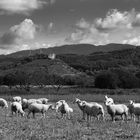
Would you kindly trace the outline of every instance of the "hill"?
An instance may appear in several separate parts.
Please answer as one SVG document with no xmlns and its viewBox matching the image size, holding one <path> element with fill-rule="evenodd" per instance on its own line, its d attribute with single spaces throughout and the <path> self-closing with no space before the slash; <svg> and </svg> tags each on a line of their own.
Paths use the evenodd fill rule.
<svg viewBox="0 0 140 140">
<path fill-rule="evenodd" d="M 76 69 L 84 71 L 88 70 L 90 71 L 94 71 L 107 70 L 113 68 L 123 68 L 131 70 L 139 70 L 140 66 L 140 48 L 138 47 L 136 48 L 122 50 L 118 50 L 110 52 L 100 52 L 92 53 L 89 55 L 77 55 L 72 54 L 66 55 L 67 54 L 58 55 L 58 59 L 59 58 L 68 64 Z"/>
<path fill-rule="evenodd" d="M 89 55 L 90 53 L 101 52 L 108 52 L 116 50 L 122 50 L 131 48 L 135 48 L 136 46 L 125 44 L 113 44 L 101 45 L 97 46 L 89 44 L 77 44 L 73 45 L 66 45 L 57 47 L 45 48 L 34 50 L 26 50 L 13 53 L 8 55 L 8 57 L 27 57 L 31 55 L 40 54 L 47 54 L 54 53 L 58 55 L 59 54 L 72 54 L 85 55 Z"/>
<path fill-rule="evenodd" d="M 11 72 L 11 73 L 15 71 L 19 70 L 30 73 L 34 73 L 36 71 L 45 72 L 51 74 L 55 74 L 60 76 L 67 75 L 76 75 L 80 74 L 80 72 L 71 67 L 67 64 L 63 62 L 64 61 L 58 59 L 52 60 L 47 57 L 49 56 L 41 55 L 35 55 L 35 56 L 20 58 L 21 59 L 16 58 L 12 58 L 8 57 L 1 59 L 0 60 L 0 74 L 2 75 Z"/>
</svg>

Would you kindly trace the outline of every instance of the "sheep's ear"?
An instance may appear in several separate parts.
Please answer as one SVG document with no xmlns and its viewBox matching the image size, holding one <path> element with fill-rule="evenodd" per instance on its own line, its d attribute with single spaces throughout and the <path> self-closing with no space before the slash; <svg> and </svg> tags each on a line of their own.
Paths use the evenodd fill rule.
<svg viewBox="0 0 140 140">
<path fill-rule="evenodd" d="M 105 95 L 105 99 L 108 99 L 108 97 L 109 96 Z"/>
</svg>

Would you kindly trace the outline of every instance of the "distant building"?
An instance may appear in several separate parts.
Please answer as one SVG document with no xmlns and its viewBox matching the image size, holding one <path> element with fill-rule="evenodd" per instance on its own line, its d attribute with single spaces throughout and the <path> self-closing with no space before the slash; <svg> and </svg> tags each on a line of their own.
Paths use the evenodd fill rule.
<svg viewBox="0 0 140 140">
<path fill-rule="evenodd" d="M 49 58 L 53 60 L 56 58 L 56 54 L 54 53 L 52 53 L 48 55 L 48 59 Z"/>
</svg>

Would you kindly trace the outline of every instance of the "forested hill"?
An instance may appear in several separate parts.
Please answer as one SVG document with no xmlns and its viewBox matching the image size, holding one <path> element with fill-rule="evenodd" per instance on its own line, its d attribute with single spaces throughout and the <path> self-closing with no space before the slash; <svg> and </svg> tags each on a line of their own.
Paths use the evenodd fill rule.
<svg viewBox="0 0 140 140">
<path fill-rule="evenodd" d="M 92 53 L 89 55 L 79 55 L 69 54 L 59 55 L 58 57 L 68 64 L 76 69 L 83 70 L 83 71 L 90 70 L 95 71 L 106 70 L 112 68 L 123 68 L 131 70 L 135 70 L 140 68 L 140 48 L 138 47 L 136 48 L 130 49 L 120 50 L 109 52 L 100 52 Z"/>
<path fill-rule="evenodd" d="M 76 85 L 85 86 L 94 85 L 94 79 L 96 82 L 96 77 L 101 73 L 105 71 L 103 76 L 108 77 L 111 76 L 111 79 L 107 79 L 112 85 L 112 81 L 120 81 L 111 86 L 105 86 L 101 88 L 113 88 L 117 87 L 126 88 L 131 88 L 140 87 L 140 50 L 139 46 L 134 48 L 126 49 L 113 51 L 109 52 L 94 52 L 87 55 L 71 54 L 58 54 L 55 59 L 50 59 L 47 54 L 40 53 L 26 57 L 21 57 L 5 56 L 0 57 L 0 83 L 5 84 L 10 84 L 5 82 L 9 81 L 12 83 L 17 82 L 14 84 L 18 84 L 22 82 L 27 84 L 27 80 L 31 84 L 58 84 L 59 81 L 61 84 Z M 104 85 L 100 81 L 100 85 Z M 52 81 L 53 77 L 56 80 Z M 113 76 L 114 80 L 111 80 Z M 106 76 L 106 74 L 110 74 L 108 75 Z M 13 79 L 13 81 L 9 80 Z"/>
<path fill-rule="evenodd" d="M 97 46 L 89 44 L 75 44 L 71 45 L 66 45 L 57 47 L 45 48 L 34 50 L 26 50 L 13 53 L 8 55 L 10 57 L 17 57 L 15 58 L 23 57 L 27 57 L 31 55 L 40 54 L 48 54 L 52 53 L 59 54 L 70 54 L 85 55 L 89 55 L 90 53 L 101 52 L 108 52 L 116 50 L 122 50 L 126 49 L 135 48 L 136 46 L 125 44 L 113 44 L 101 45 Z"/>
</svg>

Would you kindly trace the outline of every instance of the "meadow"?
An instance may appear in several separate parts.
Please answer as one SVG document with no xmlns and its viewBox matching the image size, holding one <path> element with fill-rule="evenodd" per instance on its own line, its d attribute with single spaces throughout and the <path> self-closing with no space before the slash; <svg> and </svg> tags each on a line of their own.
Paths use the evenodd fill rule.
<svg viewBox="0 0 140 140">
<path fill-rule="evenodd" d="M 114 99 L 116 103 L 123 103 L 128 104 L 128 100 L 131 99 L 135 100 L 136 102 L 140 102 L 140 90 L 138 89 L 125 90 L 121 89 L 113 90 L 104 89 L 100 90 L 101 89 L 85 88 L 64 88 L 57 92 L 53 89 L 31 89 L 30 93 L 26 93 L 25 91 L 19 91 L 14 89 L 10 90 L 6 88 L 0 88 L 0 97 L 4 98 L 10 102 L 13 96 L 20 94 L 19 95 L 24 98 L 34 98 L 45 97 L 49 99 L 53 103 L 61 99 L 65 99 L 68 103 L 74 110 L 74 112 L 71 117 L 71 119 L 61 119 L 59 115 L 53 110 L 49 110 L 46 114 L 46 118 L 42 118 L 41 114 L 37 114 L 35 119 L 32 118 L 32 114 L 28 120 L 26 116 L 22 117 L 11 116 L 10 107 L 6 112 L 6 117 L 5 114 L 5 110 L 1 109 L 0 114 L 0 140 L 125 140 L 123 139 L 132 140 L 140 140 L 140 122 L 133 122 L 129 117 L 127 122 L 121 121 L 119 117 L 116 118 L 116 122 L 112 123 L 110 116 L 107 113 L 106 108 L 104 105 L 104 96 L 106 94 Z M 105 121 L 99 120 L 98 122 L 94 117 L 90 123 L 82 119 L 82 114 L 80 110 L 76 104 L 73 104 L 75 97 L 89 101 L 94 101 L 98 102 L 102 104 L 105 110 Z"/>
</svg>

